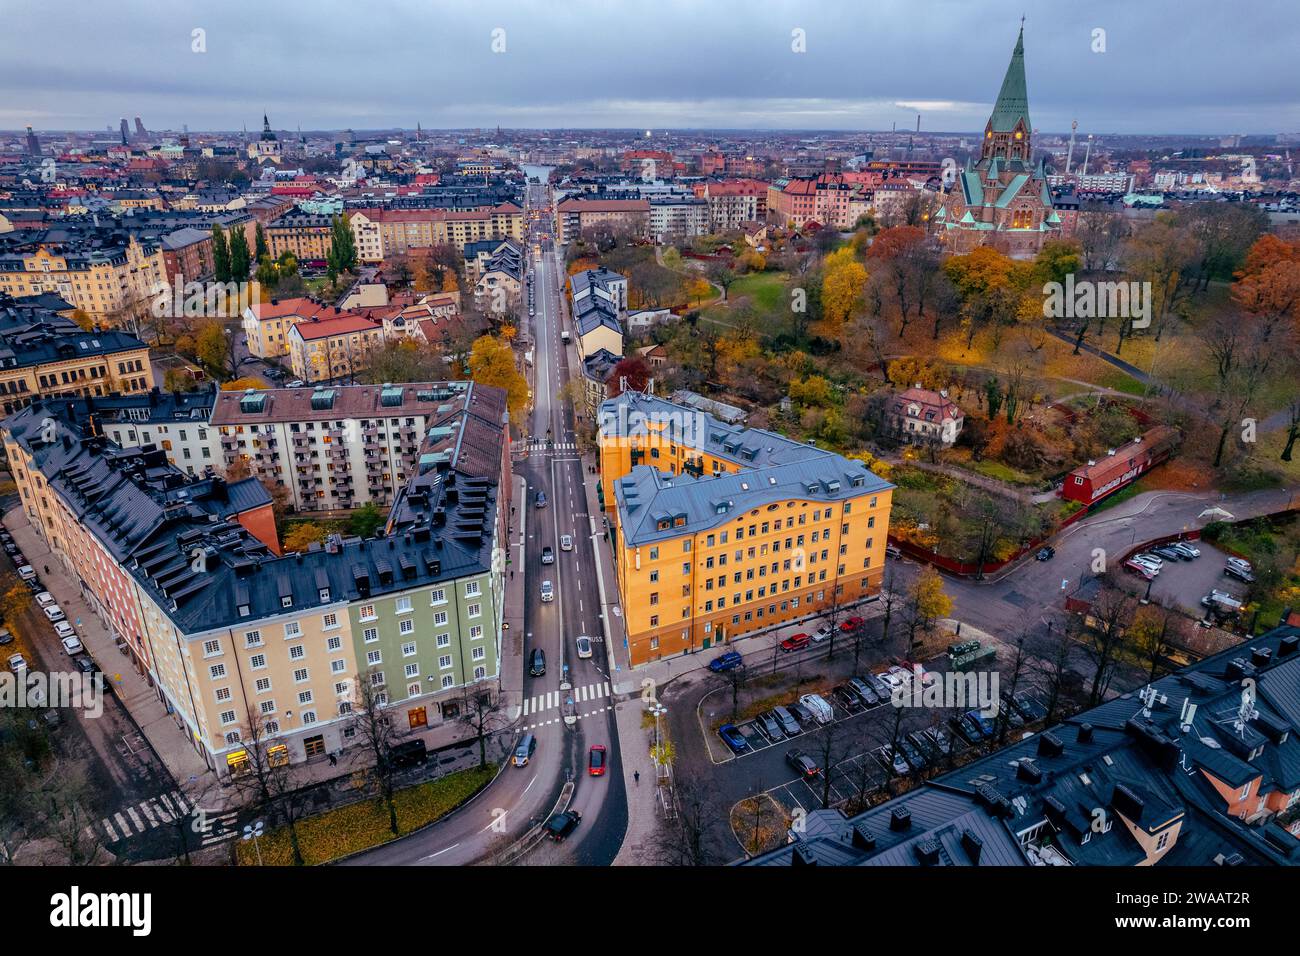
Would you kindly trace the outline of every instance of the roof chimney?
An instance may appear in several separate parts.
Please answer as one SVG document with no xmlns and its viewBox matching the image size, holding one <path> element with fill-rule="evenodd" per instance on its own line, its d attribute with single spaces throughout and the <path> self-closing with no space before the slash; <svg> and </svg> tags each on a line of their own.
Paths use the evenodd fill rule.
<svg viewBox="0 0 1300 956">
<path fill-rule="evenodd" d="M 1079 725 L 1077 739 L 1078 743 L 1091 743 L 1093 739 L 1093 728 L 1090 723 L 1084 722 Z"/>
<path fill-rule="evenodd" d="M 894 831 L 904 831 L 909 829 L 911 825 L 911 819 L 910 810 L 903 806 L 898 806 L 891 811 L 890 822 L 890 829 Z"/>
<path fill-rule="evenodd" d="M 978 865 L 982 850 L 983 842 L 981 838 L 970 829 L 965 829 L 962 833 L 961 840 L 961 844 L 971 861 L 972 865 Z"/>
</svg>

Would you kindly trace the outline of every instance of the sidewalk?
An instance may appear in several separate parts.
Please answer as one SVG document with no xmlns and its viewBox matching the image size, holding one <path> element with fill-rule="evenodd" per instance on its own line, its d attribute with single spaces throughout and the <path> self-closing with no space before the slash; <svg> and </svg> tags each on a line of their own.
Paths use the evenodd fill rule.
<svg viewBox="0 0 1300 956">
<path fill-rule="evenodd" d="M 102 670 L 105 678 L 177 785 L 200 793 L 211 788 L 216 779 L 196 750 L 189 744 L 186 733 L 177 717 L 169 714 L 157 691 L 150 686 L 147 678 L 139 674 L 118 648 L 117 641 L 83 597 L 78 577 L 56 556 L 52 554 L 45 541 L 31 525 L 21 507 L 15 507 L 5 515 L 4 523 L 40 577 L 42 584 L 52 594 L 77 632 L 83 644 Z"/>
<path fill-rule="evenodd" d="M 656 800 L 655 767 L 650 755 L 651 736 L 641 726 L 644 705 L 638 697 L 618 704 L 615 709 L 620 754 L 627 797 L 628 821 L 623 843 L 613 862 L 614 866 L 654 865 L 653 842 L 659 831 L 660 817 Z M 640 773 L 639 784 L 634 778 L 634 773 Z"/>
</svg>

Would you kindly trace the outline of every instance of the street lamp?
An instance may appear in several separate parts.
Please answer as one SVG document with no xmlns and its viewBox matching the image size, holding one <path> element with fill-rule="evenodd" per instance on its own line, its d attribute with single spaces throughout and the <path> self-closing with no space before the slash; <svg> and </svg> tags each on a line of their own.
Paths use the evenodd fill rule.
<svg viewBox="0 0 1300 956">
<path fill-rule="evenodd" d="M 666 707 L 656 701 L 649 706 L 648 711 L 655 719 L 655 739 L 654 758 L 656 766 L 656 778 L 663 776 L 661 772 L 663 766 L 661 748 L 660 718 L 667 713 Z"/>
</svg>

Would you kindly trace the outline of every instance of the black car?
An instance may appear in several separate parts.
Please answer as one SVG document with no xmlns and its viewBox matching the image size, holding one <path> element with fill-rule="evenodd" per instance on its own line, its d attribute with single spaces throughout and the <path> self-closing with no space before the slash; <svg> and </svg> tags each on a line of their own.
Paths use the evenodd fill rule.
<svg viewBox="0 0 1300 956">
<path fill-rule="evenodd" d="M 387 761 L 390 767 L 395 770 L 403 769 L 422 764 L 427 760 L 427 749 L 423 740 L 418 739 L 399 743 L 389 749 Z"/>
<path fill-rule="evenodd" d="M 535 648 L 530 655 L 529 673 L 531 677 L 539 677 L 544 675 L 546 671 L 545 655 L 543 650 L 539 648 Z"/>
<path fill-rule="evenodd" d="M 938 749 L 934 741 L 922 731 L 914 731 L 906 735 L 908 739 L 916 749 L 920 751 L 927 759 L 935 759 L 942 755 Z"/>
<path fill-rule="evenodd" d="M 804 778 L 814 777 L 821 771 L 815 760 L 803 750 L 793 749 L 786 753 L 786 762 Z"/>
<path fill-rule="evenodd" d="M 74 665 L 84 674 L 92 674 L 96 672 L 98 668 L 92 659 L 84 655 L 80 655 L 73 658 Z"/>
<path fill-rule="evenodd" d="M 944 730 L 940 727 L 930 727 L 924 732 L 927 739 L 931 740 L 933 747 L 933 752 L 940 756 L 948 756 L 952 750 L 952 740 Z"/>
<path fill-rule="evenodd" d="M 862 700 L 854 689 L 849 685 L 843 685 L 834 689 L 832 693 L 833 699 L 847 710 L 852 712 L 859 710 L 864 706 Z"/>
<path fill-rule="evenodd" d="M 1149 548 L 1150 552 L 1168 560 L 1192 560 L 1184 552 L 1167 545 L 1160 545 L 1155 547 Z"/>
<path fill-rule="evenodd" d="M 793 703 L 787 706 L 787 709 L 800 725 L 806 725 L 815 719 L 810 710 L 800 703 Z"/>
<path fill-rule="evenodd" d="M 1011 702 L 1015 710 L 1019 712 L 1026 722 L 1031 723 L 1045 719 L 1047 715 L 1046 709 L 1037 699 L 1026 693 L 1022 692 L 1014 695 Z"/>
<path fill-rule="evenodd" d="M 908 764 L 916 770 L 922 770 L 927 766 L 928 761 L 918 748 L 906 737 L 900 737 L 898 741 L 898 747 Z"/>
<path fill-rule="evenodd" d="M 1047 561 L 1054 557 L 1055 553 L 1055 549 L 1049 546 L 1045 546 L 1038 551 L 1036 557 L 1038 561 Z"/>
<path fill-rule="evenodd" d="M 784 739 L 785 735 L 781 728 L 780 724 L 770 712 L 764 712 L 757 717 L 756 721 L 769 739 L 774 740 Z"/>
<path fill-rule="evenodd" d="M 979 744 L 983 738 L 983 734 L 979 726 L 968 715 L 964 714 L 959 716 L 951 718 L 950 722 L 953 729 L 961 738 L 972 744 Z"/>
<path fill-rule="evenodd" d="M 546 824 L 546 833 L 551 840 L 561 841 L 567 838 L 581 822 L 581 814 L 574 809 L 553 815 Z"/>
<path fill-rule="evenodd" d="M 1019 728 L 1024 726 L 1025 720 L 1015 707 L 1010 695 L 1003 694 L 998 715 L 995 719 L 999 721 L 1004 720 L 1013 728 Z"/>
</svg>

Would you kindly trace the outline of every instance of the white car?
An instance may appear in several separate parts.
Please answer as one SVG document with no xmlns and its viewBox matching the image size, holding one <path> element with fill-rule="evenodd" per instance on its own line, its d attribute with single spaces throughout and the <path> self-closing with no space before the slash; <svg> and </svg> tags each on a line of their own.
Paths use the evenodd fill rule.
<svg viewBox="0 0 1300 956">
<path fill-rule="evenodd" d="M 52 604 L 41 609 L 49 621 L 53 622 L 57 622 L 65 619 L 65 615 L 62 609 L 56 604 Z"/>
<path fill-rule="evenodd" d="M 831 637 L 833 630 L 829 624 L 822 624 L 811 637 L 813 641 L 819 643 Z"/>
<path fill-rule="evenodd" d="M 61 643 L 65 652 L 70 656 L 80 653 L 85 649 L 79 639 L 74 635 L 61 638 Z"/>
<path fill-rule="evenodd" d="M 833 710 L 828 702 L 818 694 L 808 694 L 800 697 L 799 701 L 812 715 L 819 724 L 829 724 L 833 719 Z"/>
<path fill-rule="evenodd" d="M 1163 560 L 1154 554 L 1148 553 L 1142 553 L 1134 556 L 1133 560 L 1148 566 L 1158 571 L 1163 567 Z"/>
<path fill-rule="evenodd" d="M 1228 556 L 1225 560 L 1225 564 L 1236 567 L 1243 571 L 1249 572 L 1253 570 L 1252 564 L 1248 561 L 1234 556 Z"/>
<path fill-rule="evenodd" d="M 39 607 L 44 608 L 55 604 L 56 600 L 50 592 L 44 591 L 37 594 L 35 599 Z"/>
<path fill-rule="evenodd" d="M 16 674 L 20 674 L 24 672 L 28 669 L 28 663 L 20 652 L 12 655 L 7 659 L 7 663 L 10 670 Z"/>
<path fill-rule="evenodd" d="M 592 642 L 590 637 L 586 636 L 577 636 L 575 643 L 576 643 L 577 655 L 580 659 L 588 659 L 592 657 Z"/>
<path fill-rule="evenodd" d="M 544 580 L 541 584 L 540 589 L 540 597 L 543 602 L 551 602 L 554 598 L 554 587 L 552 582 L 548 580 Z"/>
<path fill-rule="evenodd" d="M 53 625 L 57 636 L 61 639 L 75 636 L 75 630 L 66 620 L 57 622 Z"/>
<path fill-rule="evenodd" d="M 31 565 L 23 565 L 18 570 L 19 577 L 24 581 L 30 581 L 35 579 L 37 575 L 34 569 Z"/>
<path fill-rule="evenodd" d="M 572 551 L 574 546 L 572 536 L 566 534 L 560 536 L 560 546 L 562 551 Z"/>
</svg>

